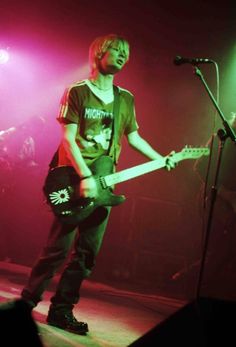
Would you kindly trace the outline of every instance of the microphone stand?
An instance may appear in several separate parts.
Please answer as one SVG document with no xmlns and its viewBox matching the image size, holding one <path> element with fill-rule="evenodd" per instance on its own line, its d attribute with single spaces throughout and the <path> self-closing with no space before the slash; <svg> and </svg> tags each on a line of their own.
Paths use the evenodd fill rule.
<svg viewBox="0 0 236 347">
<path fill-rule="evenodd" d="M 202 256 L 200 264 L 200 269 L 199 271 L 196 292 L 196 299 L 198 300 L 200 296 L 200 292 L 203 275 L 204 268 L 208 246 L 210 231 L 212 224 L 212 220 L 214 208 L 218 190 L 217 186 L 221 163 L 222 161 L 223 151 L 226 139 L 229 138 L 236 144 L 236 136 L 233 129 L 230 125 L 226 120 L 219 106 L 216 101 L 205 80 L 198 66 L 196 65 L 194 66 L 195 74 L 199 77 L 203 84 L 215 107 L 222 121 L 224 129 L 220 129 L 216 132 L 219 138 L 219 142 L 217 158 L 217 163 L 215 175 L 213 185 L 211 189 L 211 196 L 207 224 L 203 246 Z"/>
</svg>

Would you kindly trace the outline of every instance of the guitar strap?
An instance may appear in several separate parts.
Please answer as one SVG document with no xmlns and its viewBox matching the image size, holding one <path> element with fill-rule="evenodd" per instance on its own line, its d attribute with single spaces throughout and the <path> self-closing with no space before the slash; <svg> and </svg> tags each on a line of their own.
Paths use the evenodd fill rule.
<svg viewBox="0 0 236 347">
<path fill-rule="evenodd" d="M 119 114 L 120 104 L 120 94 L 119 89 L 118 87 L 114 85 L 113 88 L 114 95 L 113 110 L 113 118 L 112 131 L 110 144 L 107 152 L 108 154 L 108 156 L 112 157 L 115 164 L 117 164 L 117 155 L 116 151 L 117 147 L 118 135 Z"/>
</svg>

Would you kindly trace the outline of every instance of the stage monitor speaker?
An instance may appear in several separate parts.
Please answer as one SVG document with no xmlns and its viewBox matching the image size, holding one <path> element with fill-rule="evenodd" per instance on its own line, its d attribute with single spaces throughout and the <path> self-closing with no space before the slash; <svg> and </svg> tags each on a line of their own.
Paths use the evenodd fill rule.
<svg viewBox="0 0 236 347">
<path fill-rule="evenodd" d="M 22 346 L 43 347 L 43 345 L 39 335 L 37 326 L 31 314 L 31 312 L 28 306 L 24 301 L 19 299 L 11 302 L 1 303 L 0 306 L 0 337 L 3 345 L 8 346 Z"/>
<path fill-rule="evenodd" d="M 235 328 L 236 322 L 235 318 L 236 306 L 236 302 L 226 300 L 207 298 L 202 297 L 187 304 L 173 314 L 141 337 L 129 345 L 129 347 L 148 347 L 167 346 L 175 344 L 175 346 L 188 347 L 212 347 L 217 345 L 224 346 L 236 346 L 236 337 Z"/>
</svg>

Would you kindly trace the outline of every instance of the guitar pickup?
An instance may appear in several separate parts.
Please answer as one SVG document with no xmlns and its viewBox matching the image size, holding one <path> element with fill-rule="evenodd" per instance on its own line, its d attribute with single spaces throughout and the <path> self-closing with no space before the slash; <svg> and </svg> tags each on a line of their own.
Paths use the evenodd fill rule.
<svg viewBox="0 0 236 347">
<path fill-rule="evenodd" d="M 108 186 L 107 185 L 104 177 L 99 177 L 99 181 L 103 189 L 106 189 Z"/>
</svg>

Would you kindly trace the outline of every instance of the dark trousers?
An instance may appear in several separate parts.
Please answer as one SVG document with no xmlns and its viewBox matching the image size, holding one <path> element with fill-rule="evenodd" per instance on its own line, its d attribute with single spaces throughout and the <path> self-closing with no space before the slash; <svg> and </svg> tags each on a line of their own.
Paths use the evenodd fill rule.
<svg viewBox="0 0 236 347">
<path fill-rule="evenodd" d="M 68 260 L 62 273 L 55 293 L 51 299 L 53 305 L 72 309 L 74 305 L 79 301 L 79 293 L 82 281 L 90 275 L 95 264 L 95 260 L 102 244 L 103 237 L 105 232 L 110 212 L 110 208 L 106 208 L 107 212 L 107 217 L 101 221 L 97 221 L 98 214 L 96 210 L 96 218 L 92 215 L 84 221 L 79 224 L 79 226 L 61 224 L 56 218 L 51 227 L 47 242 L 40 256 L 33 267 L 27 284 L 22 291 L 22 298 L 30 302 L 35 305 L 42 300 L 42 295 L 55 273 L 68 257 Z"/>
</svg>

